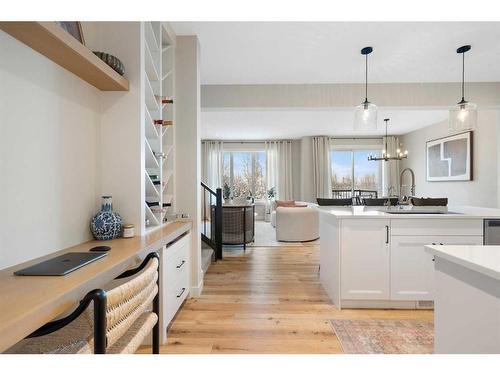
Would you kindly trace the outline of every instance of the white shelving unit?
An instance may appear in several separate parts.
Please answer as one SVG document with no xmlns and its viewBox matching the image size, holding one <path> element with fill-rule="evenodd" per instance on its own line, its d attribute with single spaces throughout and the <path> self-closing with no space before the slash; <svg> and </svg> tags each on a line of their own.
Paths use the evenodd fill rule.
<svg viewBox="0 0 500 375">
<path fill-rule="evenodd" d="M 175 85 L 175 35 L 170 29 L 167 23 L 157 22 L 143 22 L 144 48 L 144 67 L 143 71 L 144 85 L 145 157 L 144 166 L 145 190 L 144 203 L 146 232 L 160 227 L 165 221 L 165 215 L 173 209 L 175 193 L 174 188 L 174 155 L 175 109 L 174 105 Z"/>
</svg>

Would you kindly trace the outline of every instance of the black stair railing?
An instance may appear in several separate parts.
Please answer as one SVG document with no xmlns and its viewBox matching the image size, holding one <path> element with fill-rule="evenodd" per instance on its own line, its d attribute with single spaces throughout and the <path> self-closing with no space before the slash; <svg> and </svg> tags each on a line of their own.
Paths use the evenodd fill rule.
<svg viewBox="0 0 500 375">
<path fill-rule="evenodd" d="M 218 187 L 215 191 L 202 182 L 201 181 L 203 211 L 202 218 L 201 239 L 214 250 L 215 256 L 215 260 L 219 260 L 223 258 L 222 245 L 222 189 Z"/>
</svg>

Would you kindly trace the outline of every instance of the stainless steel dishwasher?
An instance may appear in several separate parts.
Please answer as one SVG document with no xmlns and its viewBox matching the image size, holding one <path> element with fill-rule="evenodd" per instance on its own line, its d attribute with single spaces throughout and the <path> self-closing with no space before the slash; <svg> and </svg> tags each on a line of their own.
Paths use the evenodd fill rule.
<svg viewBox="0 0 500 375">
<path fill-rule="evenodd" d="M 483 245 L 500 245 L 500 219 L 484 219 L 484 225 L 483 223 L 484 230 L 484 234 Z"/>
</svg>

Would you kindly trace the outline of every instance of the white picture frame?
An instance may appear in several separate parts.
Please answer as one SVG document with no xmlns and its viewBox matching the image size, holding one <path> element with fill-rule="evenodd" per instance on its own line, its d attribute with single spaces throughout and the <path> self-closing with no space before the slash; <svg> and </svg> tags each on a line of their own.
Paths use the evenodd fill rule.
<svg viewBox="0 0 500 375">
<path fill-rule="evenodd" d="M 472 130 L 467 132 L 432 140 L 426 142 L 426 171 L 427 181 L 472 181 Z"/>
</svg>

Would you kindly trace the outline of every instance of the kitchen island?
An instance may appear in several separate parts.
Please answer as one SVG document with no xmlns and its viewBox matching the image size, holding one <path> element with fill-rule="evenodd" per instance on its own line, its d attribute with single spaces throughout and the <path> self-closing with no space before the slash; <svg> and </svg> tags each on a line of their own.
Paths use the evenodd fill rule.
<svg viewBox="0 0 500 375">
<path fill-rule="evenodd" d="M 434 352 L 440 354 L 490 354 L 495 353 L 500 355 L 500 246 L 426 246 L 426 252 L 433 256 L 435 260 L 435 282 L 436 288 L 434 321 L 435 329 Z"/>
<path fill-rule="evenodd" d="M 320 219 L 320 281 L 331 300 L 339 308 L 432 308 L 435 294 L 434 267 L 433 256 L 423 250 L 426 245 L 483 245 L 483 220 L 500 218 L 500 210 L 474 207 L 451 207 L 447 208 L 429 207 L 366 207 L 362 206 L 348 207 L 324 207 L 318 207 Z"/>
</svg>

